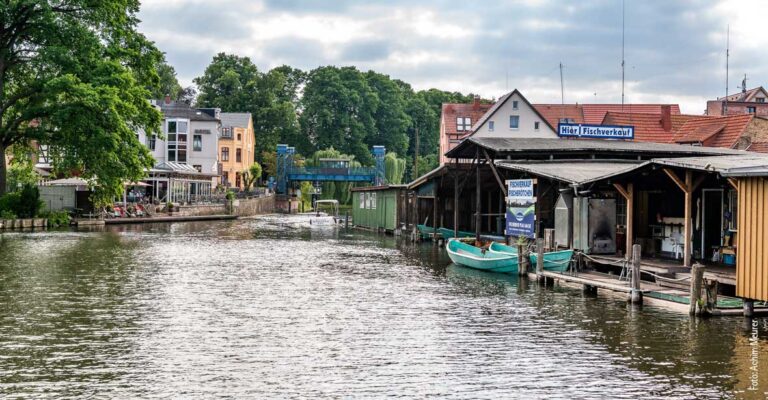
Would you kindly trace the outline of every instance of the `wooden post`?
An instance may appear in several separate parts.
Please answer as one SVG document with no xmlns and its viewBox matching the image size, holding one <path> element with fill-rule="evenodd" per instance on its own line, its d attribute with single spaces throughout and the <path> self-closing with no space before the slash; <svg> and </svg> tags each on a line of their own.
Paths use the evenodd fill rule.
<svg viewBox="0 0 768 400">
<path fill-rule="evenodd" d="M 481 223 L 482 225 L 481 212 L 482 207 L 480 170 L 479 161 L 479 153 L 475 156 L 478 161 L 478 167 L 476 170 L 476 182 L 475 207 L 476 211 L 475 216 L 475 226 L 476 240 L 480 242 Z"/>
<path fill-rule="evenodd" d="M 688 170 L 687 169 L 685 177 L 685 184 L 687 189 L 685 192 L 685 208 L 684 239 L 684 266 L 691 266 L 692 235 L 692 190 L 692 171 Z"/>
<path fill-rule="evenodd" d="M 689 309 L 689 315 L 700 315 L 703 307 L 698 304 L 701 298 L 701 291 L 704 271 L 705 269 L 703 265 L 696 263 L 691 268 L 690 302 Z"/>
<path fill-rule="evenodd" d="M 705 285 L 706 313 L 712 314 L 717 307 L 717 302 L 718 288 L 719 284 L 717 280 L 706 280 Z"/>
<path fill-rule="evenodd" d="M 349 210 L 346 211 L 345 220 L 345 229 L 348 229 L 349 227 Z"/>
<path fill-rule="evenodd" d="M 543 274 L 544 270 L 544 239 L 539 237 L 536 241 L 537 261 L 536 272 L 539 282 L 541 282 L 545 279 Z"/>
<path fill-rule="evenodd" d="M 524 258 L 523 249 L 524 249 L 523 245 L 519 244 L 517 245 L 518 257 L 517 255 L 518 263 L 518 274 L 521 276 L 527 275 L 527 271 L 526 264 L 524 264 Z"/>
<path fill-rule="evenodd" d="M 458 237 L 458 218 L 459 196 L 459 188 L 458 169 L 456 169 L 454 173 L 454 186 L 453 209 L 453 219 L 454 237 Z"/>
<path fill-rule="evenodd" d="M 628 183 L 627 188 L 627 192 L 628 196 L 626 200 L 626 233 L 625 231 L 626 239 L 626 248 L 628 253 L 630 248 L 633 248 L 634 240 L 633 234 L 634 206 L 634 183 Z"/>
<path fill-rule="evenodd" d="M 433 198 L 433 223 L 432 221 L 433 227 L 433 244 L 438 244 L 437 239 L 437 232 L 438 226 L 437 222 L 438 216 L 438 188 L 436 184 L 434 191 L 435 190 Z"/>
<path fill-rule="evenodd" d="M 643 300 L 643 295 L 641 289 L 641 271 L 640 267 L 641 259 L 641 246 L 636 244 L 632 248 L 632 261 L 630 302 L 636 304 L 641 304 Z"/>
<path fill-rule="evenodd" d="M 754 317 L 754 301 L 749 299 L 743 299 L 743 316 L 746 317 L 750 317 L 748 318 Z"/>
</svg>

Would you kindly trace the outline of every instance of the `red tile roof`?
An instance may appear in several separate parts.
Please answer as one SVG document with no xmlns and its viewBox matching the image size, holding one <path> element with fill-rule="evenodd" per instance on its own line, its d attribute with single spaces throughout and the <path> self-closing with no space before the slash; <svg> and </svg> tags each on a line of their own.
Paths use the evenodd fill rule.
<svg viewBox="0 0 768 400">
<path fill-rule="evenodd" d="M 703 116 L 687 121 L 677 132 L 675 141 L 678 142 L 683 139 L 686 143 L 691 143 L 691 139 L 698 138 L 700 142 L 712 147 L 723 147 L 730 148 L 736 145 L 739 139 L 743 134 L 754 116 L 749 114 L 719 117 L 709 116 Z"/>
<path fill-rule="evenodd" d="M 546 119 L 553 128 L 557 129 L 560 119 L 565 118 L 571 119 L 576 123 L 584 123 L 583 111 L 582 110 L 582 105 L 576 104 L 533 104 L 533 107 L 541 114 L 544 119 Z"/>
<path fill-rule="evenodd" d="M 605 125 L 614 125 L 635 126 L 635 141 L 644 142 L 670 143 L 674 138 L 674 132 L 687 121 L 690 116 L 676 115 L 671 115 L 672 129 L 666 132 L 662 127 L 661 122 L 661 114 L 633 113 L 610 112 L 609 110 L 601 124 Z"/>
<path fill-rule="evenodd" d="M 768 153 L 768 142 L 764 141 L 759 141 L 757 142 L 752 142 L 750 145 L 746 150 L 755 152 L 764 153 Z"/>
<path fill-rule="evenodd" d="M 449 135 L 459 135 L 463 136 L 469 134 L 469 130 L 458 132 L 456 120 L 460 117 L 469 117 L 471 120 L 471 124 L 475 124 L 494 104 L 476 103 L 444 103 L 442 106 L 442 117 L 445 128 L 445 133 Z"/>
<path fill-rule="evenodd" d="M 608 112 L 616 112 L 634 114 L 661 114 L 661 110 L 662 104 L 626 104 L 622 106 L 621 104 L 582 104 L 584 124 L 601 124 Z M 680 107 L 676 104 L 671 104 L 671 115 L 680 115 Z"/>
</svg>

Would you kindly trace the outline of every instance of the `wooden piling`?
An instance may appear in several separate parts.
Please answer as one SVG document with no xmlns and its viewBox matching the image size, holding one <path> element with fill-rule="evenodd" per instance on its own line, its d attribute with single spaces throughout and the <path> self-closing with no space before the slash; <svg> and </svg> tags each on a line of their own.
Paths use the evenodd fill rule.
<svg viewBox="0 0 768 400">
<path fill-rule="evenodd" d="M 517 254 L 518 264 L 518 272 L 520 276 L 528 275 L 527 274 L 527 270 L 526 265 L 524 262 L 523 245 L 519 244 L 517 246 L 518 256 Z"/>
<path fill-rule="evenodd" d="M 641 246 L 638 244 L 632 245 L 631 283 L 630 302 L 634 304 L 641 304 L 643 301 L 643 295 L 641 289 L 641 272 L 640 268 L 641 258 Z"/>
<path fill-rule="evenodd" d="M 704 270 L 705 270 L 704 266 L 696 262 L 691 268 L 690 302 L 689 309 L 689 315 L 700 315 L 704 308 L 699 304 L 701 299 L 701 292 Z"/>
<path fill-rule="evenodd" d="M 347 210 L 345 216 L 345 229 L 348 229 L 349 227 L 349 210 Z"/>
<path fill-rule="evenodd" d="M 545 278 L 543 274 L 544 270 L 544 239 L 539 237 L 536 241 L 537 260 L 536 271 L 537 276 L 539 283 L 543 282 Z"/>
<path fill-rule="evenodd" d="M 743 313 L 744 317 L 750 317 L 748 318 L 754 317 L 754 301 L 749 299 L 743 299 Z"/>
</svg>

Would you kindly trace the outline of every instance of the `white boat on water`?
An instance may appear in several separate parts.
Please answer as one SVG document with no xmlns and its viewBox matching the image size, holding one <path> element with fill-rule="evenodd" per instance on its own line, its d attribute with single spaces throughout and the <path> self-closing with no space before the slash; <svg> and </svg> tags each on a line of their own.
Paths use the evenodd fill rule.
<svg viewBox="0 0 768 400">
<path fill-rule="evenodd" d="M 310 225 L 334 225 L 339 222 L 338 215 L 339 205 L 337 200 L 317 200 L 315 203 L 315 208 L 316 212 L 310 217 Z M 325 208 L 329 211 L 321 211 L 321 208 Z"/>
</svg>

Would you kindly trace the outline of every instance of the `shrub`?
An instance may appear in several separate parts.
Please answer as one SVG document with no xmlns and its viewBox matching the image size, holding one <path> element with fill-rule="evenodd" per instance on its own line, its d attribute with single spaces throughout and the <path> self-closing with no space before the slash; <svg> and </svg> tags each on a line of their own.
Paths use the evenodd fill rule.
<svg viewBox="0 0 768 400">
<path fill-rule="evenodd" d="M 40 217 L 47 218 L 47 222 L 49 227 L 69 226 L 71 218 L 67 211 L 49 211 L 41 214 Z"/>
<path fill-rule="evenodd" d="M 228 190 L 226 194 L 226 199 L 231 201 L 234 200 L 235 196 L 235 193 L 233 191 L 229 190 Z"/>
<path fill-rule="evenodd" d="M 28 185 L 24 185 L 21 191 L 8 193 L 0 197 L 0 212 L 5 211 L 11 212 L 20 218 L 33 218 L 38 215 L 39 212 L 43 206 L 43 204 L 40 200 L 39 191 L 36 186 Z"/>
<path fill-rule="evenodd" d="M 17 218 L 16 214 L 11 211 L 7 210 L 4 210 L 0 211 L 0 219 L 8 220 Z"/>
</svg>

